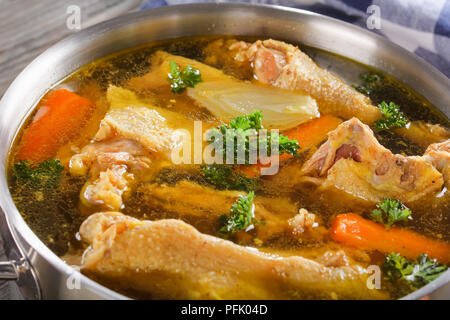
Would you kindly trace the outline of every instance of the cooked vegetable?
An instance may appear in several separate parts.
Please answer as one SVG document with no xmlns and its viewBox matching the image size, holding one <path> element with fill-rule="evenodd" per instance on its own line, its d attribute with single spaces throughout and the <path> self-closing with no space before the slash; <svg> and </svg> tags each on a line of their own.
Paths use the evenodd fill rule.
<svg viewBox="0 0 450 320">
<path fill-rule="evenodd" d="M 407 220 L 411 215 L 411 211 L 402 203 L 400 201 L 387 198 L 382 202 L 378 203 L 375 207 L 379 208 L 374 210 L 370 213 L 369 217 L 373 220 L 380 223 L 385 224 L 388 228 L 398 221 Z"/>
<path fill-rule="evenodd" d="M 376 120 L 374 124 L 376 131 L 388 130 L 398 128 L 402 128 L 406 126 L 408 120 L 404 114 L 404 113 L 400 111 L 400 107 L 393 102 L 387 103 L 383 101 L 378 106 L 382 113 L 383 119 Z"/>
<path fill-rule="evenodd" d="M 400 280 L 405 282 L 415 288 L 419 288 L 427 284 L 440 276 L 448 269 L 447 266 L 437 263 L 435 259 L 429 259 L 427 254 L 421 254 L 418 258 L 413 261 L 410 261 L 404 257 L 397 253 L 390 253 L 386 258 L 382 266 L 383 271 L 386 279 L 394 282 Z"/>
<path fill-rule="evenodd" d="M 288 155 L 295 156 L 297 155 L 300 148 L 298 141 L 295 139 L 291 139 L 285 135 L 274 132 L 269 135 L 268 134 L 267 143 L 267 150 L 270 150 L 270 146 L 275 142 L 279 145 L 279 155 L 287 154 Z"/>
<path fill-rule="evenodd" d="M 63 167 L 58 159 L 47 159 L 41 163 L 37 166 L 33 166 L 29 161 L 25 160 L 20 160 L 14 164 L 13 168 L 14 174 L 19 183 L 25 184 L 27 186 L 36 190 L 44 189 L 48 189 L 55 188 L 59 183 L 63 169 Z"/>
<path fill-rule="evenodd" d="M 38 110 L 31 123 L 24 133 L 19 146 L 17 155 L 17 159 L 22 160 L 28 160 L 32 162 L 41 162 L 55 155 L 59 147 L 63 145 L 78 134 L 81 127 L 83 126 L 93 110 L 93 105 L 91 101 L 65 89 L 57 89 L 48 96 Z"/>
<path fill-rule="evenodd" d="M 369 96 L 376 87 L 379 86 L 381 79 L 380 75 L 374 73 L 368 72 L 369 73 L 364 73 L 360 75 L 360 79 L 362 83 L 361 85 L 355 86 L 353 87 L 358 91 L 368 96 Z"/>
<path fill-rule="evenodd" d="M 431 239 L 409 230 L 392 227 L 388 229 L 381 225 L 372 221 L 367 220 L 356 214 L 340 214 L 335 219 L 331 228 L 330 232 L 333 239 L 344 244 L 366 250 L 377 250 L 384 253 L 397 252 L 409 258 L 416 258 L 420 253 L 425 253 L 441 262 L 446 263 L 450 262 L 450 244 L 445 242 Z"/>
<path fill-rule="evenodd" d="M 231 120 L 229 124 L 229 128 L 236 129 L 246 130 L 251 129 L 259 130 L 259 129 L 263 128 L 262 121 L 263 116 L 261 111 L 257 110 L 256 110 L 251 113 L 252 114 L 245 115 L 241 115 Z"/>
<path fill-rule="evenodd" d="M 219 235 L 226 236 L 239 231 L 247 231 L 253 228 L 254 213 L 254 209 L 253 200 L 255 196 L 254 192 L 250 192 L 247 196 L 240 196 L 237 202 L 233 204 L 230 210 L 230 215 L 222 217 L 221 222 L 223 225 L 219 231 Z"/>
<path fill-rule="evenodd" d="M 221 121 L 228 122 L 234 118 L 243 114 L 248 114 L 256 110 L 260 110 L 264 116 L 263 122 L 264 128 L 273 129 L 286 130 L 297 126 L 319 116 L 318 108 L 315 100 L 308 96 L 292 91 L 245 82 L 234 79 L 227 78 L 222 81 L 205 82 L 187 91 L 188 95 L 210 111 L 216 117 Z"/>
<path fill-rule="evenodd" d="M 249 156 L 251 145 L 248 137 L 257 137 L 260 139 L 258 135 L 258 130 L 262 129 L 262 119 L 263 117 L 261 111 L 253 111 L 251 114 L 238 116 L 229 123 L 229 125 L 224 124 L 216 128 L 212 128 L 209 134 L 208 142 L 213 143 L 215 139 L 214 135 L 221 134 L 223 138 L 223 147 L 224 159 L 226 159 L 227 141 L 234 140 L 234 150 L 235 162 L 237 164 L 238 150 L 244 150 L 245 154 L 245 163 L 249 164 Z M 273 142 L 278 143 L 279 149 L 279 155 L 285 154 L 296 155 L 300 148 L 296 139 L 290 139 L 282 134 L 274 132 L 269 132 L 265 138 L 267 148 L 267 152 L 270 157 L 271 154 L 271 150 Z M 261 141 L 258 141 L 256 148 L 259 148 Z M 258 152 L 258 150 L 252 150 Z"/>
<path fill-rule="evenodd" d="M 249 178 L 242 174 L 234 171 L 231 166 L 223 164 L 223 165 L 214 164 L 212 165 L 207 165 L 201 166 L 202 172 L 205 178 L 219 189 L 237 190 L 246 191 L 252 191 L 257 189 L 258 185 L 258 180 L 253 178 Z"/>
<path fill-rule="evenodd" d="M 193 87 L 203 80 L 199 70 L 194 68 L 189 65 L 182 71 L 175 61 L 170 61 L 170 72 L 168 75 L 168 79 L 171 84 L 171 92 L 180 94 L 183 93 L 187 87 Z"/>
</svg>

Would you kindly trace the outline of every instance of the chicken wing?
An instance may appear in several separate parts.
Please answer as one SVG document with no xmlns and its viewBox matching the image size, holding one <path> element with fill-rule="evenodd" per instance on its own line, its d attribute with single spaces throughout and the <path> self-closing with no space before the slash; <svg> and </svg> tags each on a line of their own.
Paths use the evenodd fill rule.
<svg viewBox="0 0 450 320">
<path fill-rule="evenodd" d="M 365 123 L 371 124 L 381 116 L 379 109 L 371 103 L 370 99 L 357 91 L 326 70 L 321 68 L 308 56 L 296 47 L 283 42 L 269 39 L 262 41 L 258 40 L 252 44 L 244 42 L 236 42 L 228 48 L 231 52 L 235 53 L 235 59 L 242 62 L 250 61 L 253 68 L 254 76 L 261 82 L 280 88 L 300 91 L 312 96 L 317 102 L 321 113 L 334 115 L 346 119 L 357 117 Z"/>
</svg>

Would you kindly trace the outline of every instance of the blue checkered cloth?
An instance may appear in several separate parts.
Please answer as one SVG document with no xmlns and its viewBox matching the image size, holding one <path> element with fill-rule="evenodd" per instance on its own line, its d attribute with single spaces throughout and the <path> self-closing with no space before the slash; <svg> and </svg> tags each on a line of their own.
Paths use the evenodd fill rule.
<svg viewBox="0 0 450 320">
<path fill-rule="evenodd" d="M 230 0 L 226 1 L 220 0 L 146 0 L 142 6 L 142 10 L 167 5 L 198 2 L 240 2 L 260 4 L 274 4 L 304 9 L 326 15 L 366 28 L 376 27 L 370 17 L 378 13 L 380 18 L 379 29 L 375 28 L 370 30 L 386 37 L 395 43 L 414 53 L 430 63 L 443 73 L 450 78 L 450 0 L 319 0 Z"/>
</svg>

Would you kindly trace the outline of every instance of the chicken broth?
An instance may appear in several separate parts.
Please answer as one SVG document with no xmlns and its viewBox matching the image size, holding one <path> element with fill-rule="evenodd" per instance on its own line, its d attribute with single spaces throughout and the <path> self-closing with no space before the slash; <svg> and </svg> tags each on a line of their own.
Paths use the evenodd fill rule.
<svg viewBox="0 0 450 320">
<path fill-rule="evenodd" d="M 9 161 L 8 177 L 11 195 L 26 222 L 46 245 L 70 264 L 79 264 L 86 275 L 124 294 L 137 298 L 206 299 L 224 298 L 231 299 L 387 299 L 398 298 L 419 288 L 443 273 L 450 260 L 449 182 L 450 168 L 449 120 L 420 95 L 388 75 L 355 62 L 314 48 L 293 46 L 279 41 L 222 36 L 177 39 L 154 43 L 114 54 L 85 66 L 50 91 L 40 102 L 17 136 Z M 234 129 L 279 129 L 279 136 L 270 133 L 268 143 L 277 140 L 280 152 L 278 172 L 262 176 L 263 164 L 208 164 L 204 162 L 173 164 L 173 150 L 190 142 L 195 152 L 195 121 L 202 121 L 201 135 L 212 129 L 227 135 Z M 371 290 L 366 284 L 370 265 L 381 266 L 381 288 Z M 181 144 L 173 134 L 179 128 L 193 135 Z M 199 142 L 202 149 L 218 141 L 209 138 Z M 352 224 L 362 233 L 352 237 Z M 421 272 L 411 276 L 407 271 L 414 267 Z M 245 266 L 255 266 L 253 275 Z M 186 159 L 195 160 L 190 153 Z M 201 278 L 215 280 L 207 283 Z"/>
</svg>

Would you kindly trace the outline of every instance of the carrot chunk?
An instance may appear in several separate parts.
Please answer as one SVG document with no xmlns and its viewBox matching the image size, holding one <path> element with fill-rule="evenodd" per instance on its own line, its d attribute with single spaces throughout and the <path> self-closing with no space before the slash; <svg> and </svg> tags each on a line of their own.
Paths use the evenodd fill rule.
<svg viewBox="0 0 450 320">
<path fill-rule="evenodd" d="M 290 139 L 295 139 L 298 141 L 300 148 L 309 148 L 317 145 L 321 142 L 326 139 L 328 132 L 334 130 L 338 125 L 342 123 L 342 120 L 336 117 L 328 115 L 324 115 L 319 118 L 314 119 L 282 133 Z M 241 165 L 238 171 L 250 178 L 257 177 L 260 175 L 260 169 L 267 166 L 260 163 L 249 166 Z M 288 154 L 279 155 L 279 161 L 287 160 L 293 157 L 292 155 Z"/>
<path fill-rule="evenodd" d="M 19 160 L 29 160 L 33 162 L 41 162 L 53 156 L 58 150 L 63 145 L 79 133 L 79 129 L 83 126 L 93 110 L 93 103 L 89 100 L 65 89 L 59 89 L 49 94 L 39 108 L 28 128 L 25 130 L 21 140 L 16 158 Z"/>
<path fill-rule="evenodd" d="M 386 229 L 385 226 L 363 218 L 356 214 L 347 213 L 349 214 L 341 214 L 336 217 L 330 230 L 331 236 L 335 241 L 364 250 L 377 250 L 384 253 L 388 253 L 392 252 L 399 253 L 404 256 L 413 259 L 417 258 L 420 254 L 425 253 L 432 258 L 434 258 L 443 263 L 450 263 L 450 244 L 442 241 L 431 239 L 410 230 L 393 227 Z"/>
<path fill-rule="evenodd" d="M 331 131 L 335 129 L 338 125 L 342 123 L 342 120 L 336 117 L 328 115 L 323 115 L 319 118 L 317 118 L 307 122 L 287 131 L 282 133 L 287 136 L 291 139 L 296 139 L 302 148 L 309 148 L 318 144 L 327 138 L 327 134 Z"/>
</svg>

